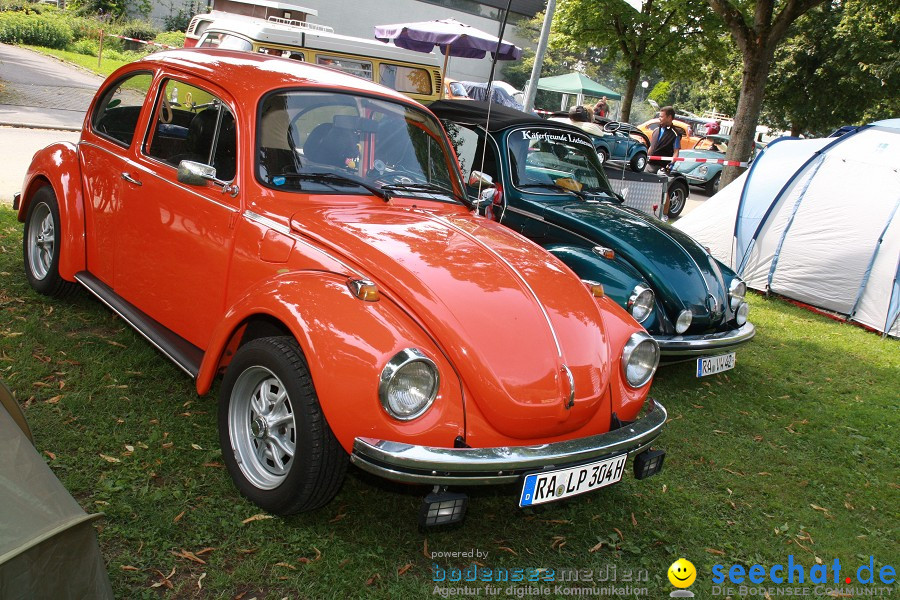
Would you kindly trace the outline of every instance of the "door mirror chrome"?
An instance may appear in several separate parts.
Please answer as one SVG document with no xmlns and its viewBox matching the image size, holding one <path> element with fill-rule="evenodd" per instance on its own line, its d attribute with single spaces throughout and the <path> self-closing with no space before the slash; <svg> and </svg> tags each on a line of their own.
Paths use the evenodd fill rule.
<svg viewBox="0 0 900 600">
<path fill-rule="evenodd" d="M 179 182 L 191 185 L 204 185 L 209 181 L 216 182 L 216 169 L 212 166 L 192 161 L 183 160 L 179 164 L 177 172 L 177 178 Z"/>
<path fill-rule="evenodd" d="M 480 185 L 482 189 L 491 188 L 495 187 L 494 184 L 493 178 L 489 175 L 480 171 L 475 170 L 470 173 L 468 184 L 471 186 L 476 186 Z"/>
</svg>

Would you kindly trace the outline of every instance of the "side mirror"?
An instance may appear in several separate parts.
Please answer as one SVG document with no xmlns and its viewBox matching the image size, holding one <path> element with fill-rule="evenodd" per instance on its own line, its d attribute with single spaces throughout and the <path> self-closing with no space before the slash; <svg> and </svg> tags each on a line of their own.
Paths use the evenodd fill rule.
<svg viewBox="0 0 900 600">
<path fill-rule="evenodd" d="M 209 181 L 216 181 L 216 169 L 212 166 L 192 161 L 183 160 L 179 164 L 177 172 L 177 181 L 190 185 L 204 185 Z"/>
<path fill-rule="evenodd" d="M 469 177 L 468 184 L 473 187 L 476 186 L 481 185 L 482 189 L 491 188 L 495 187 L 493 178 L 489 175 L 480 171 L 473 170 Z"/>
</svg>

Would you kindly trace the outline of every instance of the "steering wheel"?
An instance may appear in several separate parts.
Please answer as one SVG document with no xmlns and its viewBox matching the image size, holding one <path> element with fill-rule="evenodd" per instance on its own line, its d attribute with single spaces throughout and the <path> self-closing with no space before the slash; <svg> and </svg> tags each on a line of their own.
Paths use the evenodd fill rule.
<svg viewBox="0 0 900 600">
<path fill-rule="evenodd" d="M 172 122 L 173 118 L 173 112 L 169 100 L 163 94 L 162 99 L 162 103 L 160 107 L 159 114 L 159 120 L 161 123 L 168 124 Z"/>
<path fill-rule="evenodd" d="M 603 127 L 604 131 L 612 133 L 618 131 L 622 124 L 615 121 L 611 121 L 606 123 Z"/>
</svg>

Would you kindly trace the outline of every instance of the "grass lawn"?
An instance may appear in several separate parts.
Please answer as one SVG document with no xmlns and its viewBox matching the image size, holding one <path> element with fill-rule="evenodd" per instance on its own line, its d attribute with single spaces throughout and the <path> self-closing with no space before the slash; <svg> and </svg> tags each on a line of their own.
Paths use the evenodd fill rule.
<svg viewBox="0 0 900 600">
<path fill-rule="evenodd" d="M 24 47 L 39 53 L 55 57 L 65 62 L 76 65 L 104 77 L 108 77 L 113 72 L 120 67 L 130 63 L 134 60 L 116 60 L 104 57 L 98 66 L 98 60 L 96 56 L 89 56 L 70 51 L 54 49 L 39 46 L 23 45 Z"/>
<path fill-rule="evenodd" d="M 646 598 L 668 598 L 667 567 L 681 555 L 694 563 L 699 574 L 691 589 L 698 598 L 712 598 L 712 565 L 786 564 L 789 556 L 808 570 L 819 561 L 829 565 L 839 558 L 845 576 L 874 556 L 875 565 L 898 565 L 898 399 L 900 395 L 900 343 L 816 315 L 776 299 L 751 297 L 751 319 L 759 329 L 756 339 L 738 354 L 736 370 L 698 381 L 691 363 L 664 368 L 651 391 L 671 412 L 661 443 L 668 451 L 664 473 L 641 482 L 627 475 L 621 484 L 540 509 L 517 509 L 518 488 L 470 489 L 469 517 L 458 527 L 421 533 L 415 523 L 423 489 L 385 483 L 352 468 L 338 498 L 321 510 L 288 518 L 270 518 L 239 495 L 224 470 L 216 432 L 216 396 L 196 397 L 193 383 L 121 320 L 85 292 L 59 302 L 32 293 L 21 270 L 21 226 L 8 208 L 0 210 L 0 376 L 18 396 L 47 463 L 86 510 L 106 514 L 97 529 L 118 598 L 435 598 L 434 564 L 443 570 L 468 567 L 475 559 L 482 568 L 590 569 L 597 579 L 611 574 L 620 587 L 647 588 Z M 533 596 L 521 583 L 507 595 L 504 582 L 497 597 Z M 472 552 L 481 558 L 431 556 L 435 553 Z M 479 582 L 467 597 L 484 597 L 489 589 Z M 571 597 L 549 586 L 550 597 Z M 627 583 L 627 574 L 647 580 Z M 609 586 L 598 582 L 567 585 Z"/>
</svg>

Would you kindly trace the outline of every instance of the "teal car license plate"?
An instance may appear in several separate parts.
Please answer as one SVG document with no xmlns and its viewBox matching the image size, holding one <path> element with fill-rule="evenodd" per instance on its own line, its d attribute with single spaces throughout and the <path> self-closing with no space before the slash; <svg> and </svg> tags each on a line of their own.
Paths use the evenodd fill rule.
<svg viewBox="0 0 900 600">
<path fill-rule="evenodd" d="M 697 377 L 702 377 L 718 373 L 735 368 L 736 353 L 732 352 L 727 354 L 710 357 L 697 358 Z"/>
<path fill-rule="evenodd" d="M 625 454 L 580 466 L 526 475 L 519 505 L 521 507 L 535 505 L 558 500 L 587 492 L 616 483 L 622 479 L 628 455 Z"/>
</svg>

